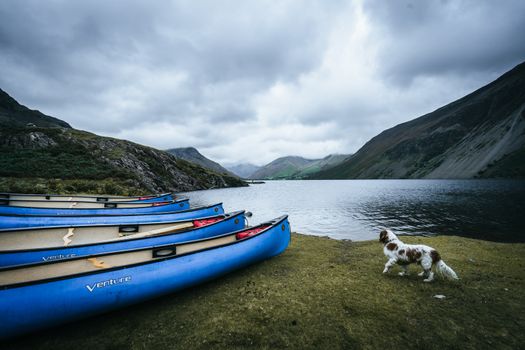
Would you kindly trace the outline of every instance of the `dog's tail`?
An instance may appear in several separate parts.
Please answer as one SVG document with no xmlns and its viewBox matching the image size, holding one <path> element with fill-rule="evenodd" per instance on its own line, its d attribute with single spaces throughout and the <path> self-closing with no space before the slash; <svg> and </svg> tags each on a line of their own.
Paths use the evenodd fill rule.
<svg viewBox="0 0 525 350">
<path fill-rule="evenodd" d="M 459 278 L 453 269 L 446 265 L 444 261 L 443 260 L 439 260 L 436 264 L 436 271 L 442 276 L 449 279 L 455 279 L 455 280 L 459 279 Z"/>
</svg>

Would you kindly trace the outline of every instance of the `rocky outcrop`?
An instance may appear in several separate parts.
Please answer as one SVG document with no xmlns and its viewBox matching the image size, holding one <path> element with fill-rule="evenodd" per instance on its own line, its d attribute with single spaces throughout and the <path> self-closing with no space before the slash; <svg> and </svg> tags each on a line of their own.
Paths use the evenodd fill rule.
<svg viewBox="0 0 525 350">
<path fill-rule="evenodd" d="M 0 127 L 0 147 L 4 147 L 14 149 L 41 149 L 49 147 L 56 146 L 57 144 L 55 141 L 44 133 L 39 131 L 28 131 L 27 133 L 17 134 L 12 134 L 8 132 L 4 131 Z"/>
</svg>

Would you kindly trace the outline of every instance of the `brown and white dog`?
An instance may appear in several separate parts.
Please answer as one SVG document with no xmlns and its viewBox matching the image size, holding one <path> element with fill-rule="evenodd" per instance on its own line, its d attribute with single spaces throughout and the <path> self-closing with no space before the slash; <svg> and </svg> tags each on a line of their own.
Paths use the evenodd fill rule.
<svg viewBox="0 0 525 350">
<path fill-rule="evenodd" d="M 384 254 L 387 256 L 388 260 L 382 273 L 388 273 L 391 268 L 397 264 L 404 270 L 398 274 L 402 276 L 408 275 L 408 265 L 414 262 L 422 266 L 423 270 L 419 275 L 425 277 L 424 282 L 432 282 L 434 278 L 434 272 L 430 271 L 434 265 L 437 273 L 449 279 L 458 279 L 457 275 L 450 267 L 445 264 L 436 250 L 426 245 L 413 245 L 403 243 L 391 230 L 384 230 L 380 232 L 379 241 L 384 244 Z"/>
</svg>

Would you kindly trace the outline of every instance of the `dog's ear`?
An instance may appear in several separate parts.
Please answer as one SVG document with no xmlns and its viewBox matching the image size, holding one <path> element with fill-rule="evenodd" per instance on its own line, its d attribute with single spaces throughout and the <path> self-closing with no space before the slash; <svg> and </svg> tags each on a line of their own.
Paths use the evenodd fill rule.
<svg viewBox="0 0 525 350">
<path fill-rule="evenodd" d="M 385 230 L 383 230 L 380 232 L 379 241 L 383 243 L 386 242 L 388 236 L 388 232 Z"/>
</svg>

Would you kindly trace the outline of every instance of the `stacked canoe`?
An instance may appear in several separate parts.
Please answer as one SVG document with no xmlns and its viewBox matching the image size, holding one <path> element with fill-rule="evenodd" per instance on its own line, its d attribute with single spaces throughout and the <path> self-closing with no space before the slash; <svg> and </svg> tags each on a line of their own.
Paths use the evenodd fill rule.
<svg viewBox="0 0 525 350">
<path fill-rule="evenodd" d="M 282 253 L 287 248 L 290 238 L 290 225 L 286 215 L 252 227 L 246 225 L 248 214 L 244 211 L 225 213 L 221 203 L 203 207 L 190 208 L 189 200 L 170 194 L 151 195 L 135 197 L 36 195 L 0 193 L 0 325 L 0 339 L 10 337 L 118 308 L 185 288 Z"/>
</svg>

